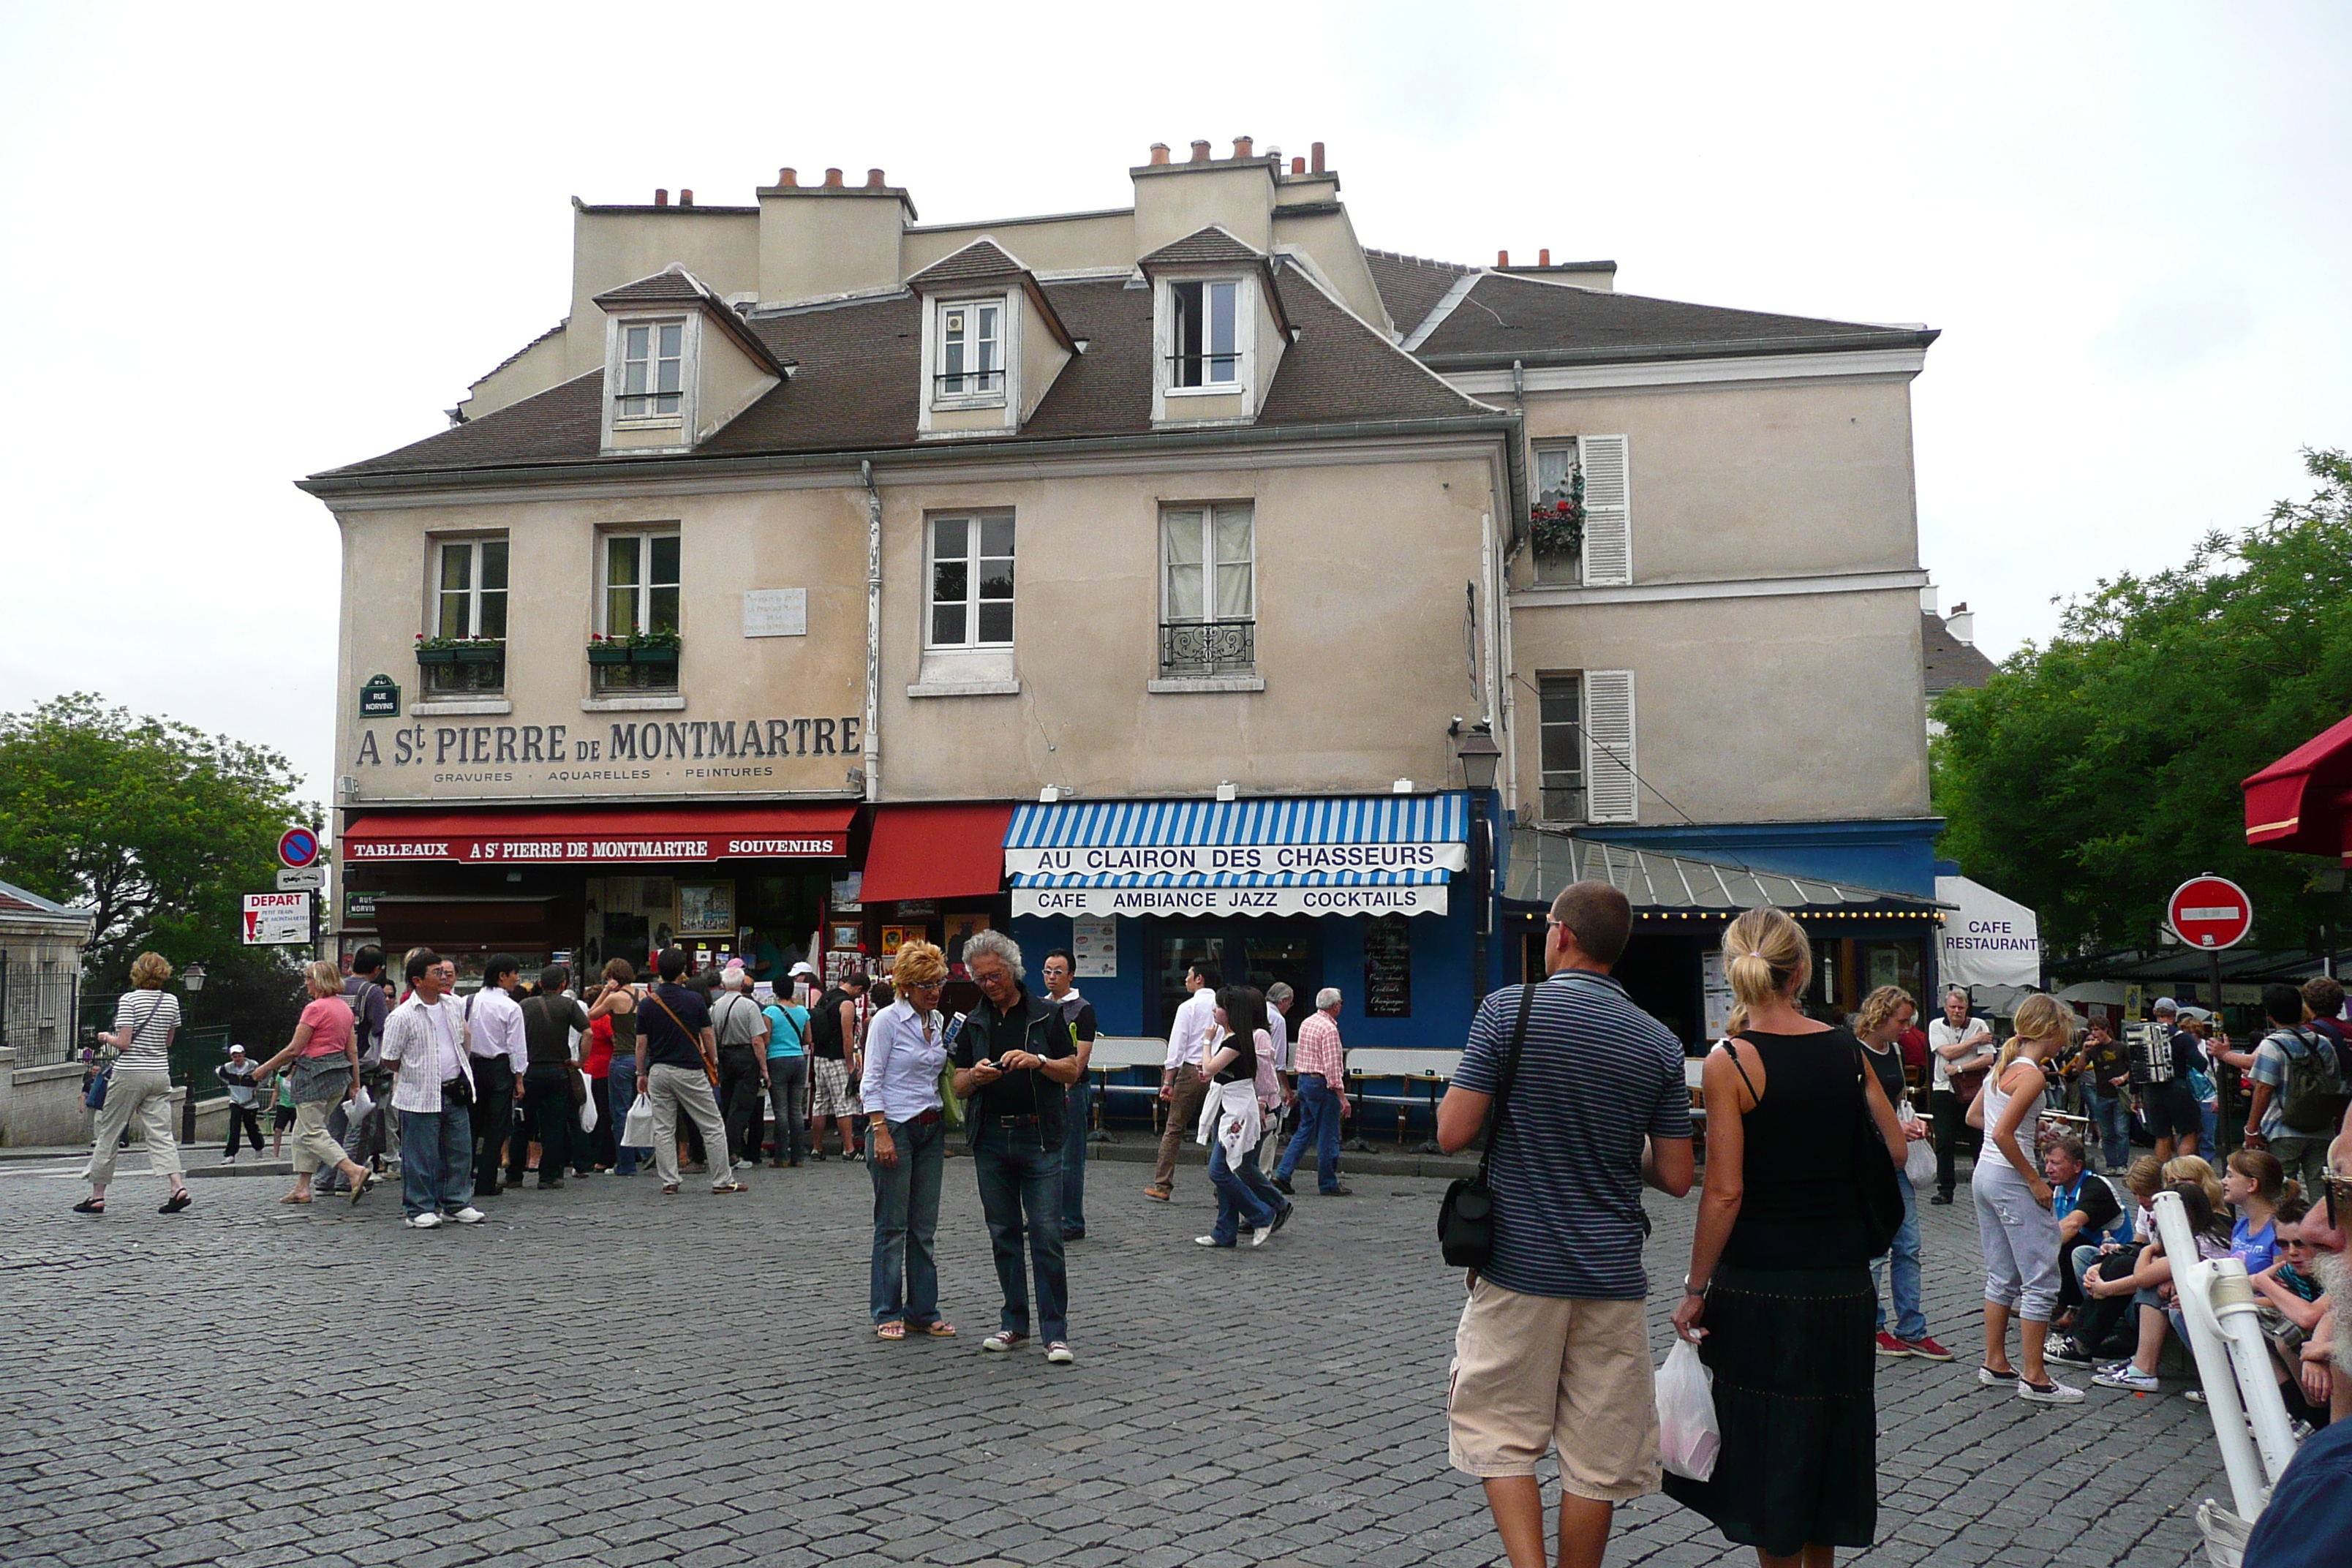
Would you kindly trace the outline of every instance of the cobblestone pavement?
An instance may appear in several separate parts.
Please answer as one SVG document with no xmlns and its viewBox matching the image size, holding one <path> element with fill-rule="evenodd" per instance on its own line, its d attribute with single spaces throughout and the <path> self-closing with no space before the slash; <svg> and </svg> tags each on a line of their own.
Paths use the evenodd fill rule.
<svg viewBox="0 0 2352 1568">
<path fill-rule="evenodd" d="M 997 1299 L 969 1162 L 949 1162 L 940 1236 L 944 1303 L 962 1338 L 881 1345 L 865 1329 L 867 1176 L 838 1163 L 751 1174 L 750 1196 L 661 1195 L 650 1176 L 574 1180 L 561 1193 L 505 1194 L 475 1229 L 403 1230 L 395 1192 L 304 1209 L 279 1205 L 283 1178 L 204 1181 L 189 1214 L 160 1216 L 161 1180 L 124 1174 L 104 1218 L 73 1216 L 72 1165 L 10 1163 L 0 1184 L 0 1561 L 10 1564 L 456 1565 L 471 1563 L 881 1564 L 1486 1564 L 1501 1559 L 1476 1484 L 1447 1468 L 1442 1398 L 1461 1284 L 1434 1250 L 1435 1180 L 1359 1175 L 1352 1199 L 1300 1196 L 1297 1219 L 1263 1251 L 1211 1252 L 1191 1245 L 1208 1222 L 1206 1181 L 1187 1170 L 1172 1207 L 1143 1200 L 1144 1166 L 1095 1166 L 1088 1238 L 1071 1248 L 1076 1367 L 978 1353 Z M 2194 1502 L 2225 1493 L 2208 1416 L 2173 1384 L 2151 1399 L 2099 1390 L 2073 1410 L 2034 1407 L 1975 1384 L 1979 1277 L 1966 1205 L 1926 1211 L 1930 1330 L 1962 1353 L 1953 1364 L 1881 1362 L 1881 1542 L 1863 1562 L 2173 1568 L 2197 1560 Z M 1611 1563 L 1744 1563 L 1703 1521 L 1654 1496 L 1621 1510 Z M 1654 1196 L 1652 1334 L 1662 1355 L 1694 1206 Z"/>
</svg>

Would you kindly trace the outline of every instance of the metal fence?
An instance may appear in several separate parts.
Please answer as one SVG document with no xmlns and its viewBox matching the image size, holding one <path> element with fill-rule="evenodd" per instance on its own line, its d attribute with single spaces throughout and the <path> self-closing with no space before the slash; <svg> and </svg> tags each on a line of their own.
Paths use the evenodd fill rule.
<svg viewBox="0 0 2352 1568">
<path fill-rule="evenodd" d="M 50 1065 L 68 1060 L 79 1047 L 79 975 L 74 968 L 56 961 L 10 962 L 7 955 L 0 952 L 0 1047 L 15 1050 L 17 1068 Z"/>
</svg>

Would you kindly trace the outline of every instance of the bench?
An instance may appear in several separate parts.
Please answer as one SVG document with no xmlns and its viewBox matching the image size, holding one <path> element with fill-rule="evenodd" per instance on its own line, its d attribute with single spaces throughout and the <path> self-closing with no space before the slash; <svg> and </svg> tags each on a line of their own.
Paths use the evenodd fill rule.
<svg viewBox="0 0 2352 1568">
<path fill-rule="evenodd" d="M 1384 1113 L 1390 1107 L 1397 1110 L 1397 1147 L 1403 1148 L 1412 1110 L 1425 1105 L 1430 1112 L 1433 1137 L 1437 1102 L 1463 1058 L 1461 1049 L 1357 1048 L 1347 1053 L 1349 1095 L 1360 1121 L 1376 1106 Z M 1399 1086 L 1395 1092 L 1374 1092 L 1368 1085 L 1393 1081 Z"/>
</svg>

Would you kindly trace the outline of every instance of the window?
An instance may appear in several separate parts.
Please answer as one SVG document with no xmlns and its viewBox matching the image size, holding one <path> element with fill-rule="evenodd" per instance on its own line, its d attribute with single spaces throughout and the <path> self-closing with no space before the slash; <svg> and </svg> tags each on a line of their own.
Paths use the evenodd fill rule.
<svg viewBox="0 0 2352 1568">
<path fill-rule="evenodd" d="M 622 383 L 617 412 L 622 419 L 673 417 L 681 413 L 684 322 L 623 323 L 622 328 Z"/>
<path fill-rule="evenodd" d="M 1251 672 L 1255 667 L 1254 511 L 1250 503 L 1214 504 L 1167 509 L 1161 518 L 1163 585 L 1160 664 L 1164 673 L 1202 676 Z"/>
<path fill-rule="evenodd" d="M 1003 323 L 1003 307 L 1000 300 L 946 302 L 939 306 L 940 320 L 938 393 L 941 400 L 967 398 L 1001 399 L 1004 391 Z"/>
<path fill-rule="evenodd" d="M 927 646 L 936 648 L 1007 647 L 1013 641 L 1014 519 L 1010 512 L 937 517 L 929 519 L 930 594 Z"/>
<path fill-rule="evenodd" d="M 671 531 L 611 533 L 603 537 L 603 575 L 599 630 L 604 639 L 628 639 L 626 647 L 593 647 L 589 655 L 593 688 L 597 693 L 677 689 L 678 671 L 680 537 Z"/>
<path fill-rule="evenodd" d="M 506 637 L 509 546 L 503 538 L 475 541 L 450 541 L 440 544 L 435 637 L 441 638 L 502 638 Z"/>
<path fill-rule="evenodd" d="M 1571 500 L 1582 505 L 1582 481 L 1577 445 L 1572 441 L 1539 447 L 1535 451 L 1537 472 L 1537 506 L 1548 509 Z M 1574 584 L 1582 582 L 1582 555 L 1580 522 L 1575 529 L 1580 540 L 1574 547 L 1566 547 L 1567 530 L 1558 523 L 1538 521 L 1532 554 L 1538 582 Z"/>
<path fill-rule="evenodd" d="M 1542 816 L 1548 821 L 1580 822 L 1586 817 L 1583 693 L 1580 675 L 1539 675 L 1539 718 Z"/>
<path fill-rule="evenodd" d="M 1239 391 L 1241 358 L 1237 321 L 1240 287 L 1237 281 L 1192 281 L 1170 284 L 1171 387 Z"/>
</svg>

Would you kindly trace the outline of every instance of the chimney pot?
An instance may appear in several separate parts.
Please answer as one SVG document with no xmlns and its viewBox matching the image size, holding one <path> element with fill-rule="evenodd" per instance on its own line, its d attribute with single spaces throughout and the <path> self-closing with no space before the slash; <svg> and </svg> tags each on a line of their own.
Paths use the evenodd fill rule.
<svg viewBox="0 0 2352 1568">
<path fill-rule="evenodd" d="M 1301 156 L 1295 156 L 1291 161 L 1291 173 L 1295 175 L 1304 174 L 1307 171 L 1307 159 Z"/>
<path fill-rule="evenodd" d="M 1538 267 L 1550 267 L 1550 253 L 1547 247 L 1538 250 Z"/>
<path fill-rule="evenodd" d="M 694 194 L 691 189 L 681 189 L 679 205 L 690 207 L 694 205 Z"/>
<path fill-rule="evenodd" d="M 1310 166 L 1311 172 L 1318 174 L 1325 172 L 1325 144 L 1318 141 L 1311 143 L 1311 156 Z"/>
<path fill-rule="evenodd" d="M 1155 142 L 1150 145 L 1149 160 L 1150 163 L 1155 165 L 1165 164 L 1170 162 L 1170 148 L 1165 142 Z"/>
<path fill-rule="evenodd" d="M 879 168 L 869 168 L 866 183 L 867 188 L 877 190 L 887 188 L 887 183 L 884 171 Z"/>
<path fill-rule="evenodd" d="M 1510 265 L 1508 253 L 1507 249 L 1498 250 L 1496 267 L 1500 268 L 1507 268 Z"/>
<path fill-rule="evenodd" d="M 797 184 L 796 170 L 789 166 L 780 168 L 776 185 L 784 188 L 794 188 Z"/>
<path fill-rule="evenodd" d="M 658 206 L 667 206 L 668 203 L 668 191 L 665 188 L 657 188 L 654 195 L 654 205 Z"/>
<path fill-rule="evenodd" d="M 1191 144 L 1191 162 L 1199 163 L 1211 161 L 1211 143 L 1205 140 L 1193 140 Z"/>
<path fill-rule="evenodd" d="M 844 185 L 843 171 L 837 167 L 828 167 L 824 172 L 824 185 L 827 188 L 840 188 Z"/>
<path fill-rule="evenodd" d="M 1233 156 L 1236 159 L 1247 159 L 1253 156 L 1254 138 L 1246 135 L 1235 138 L 1233 144 L 1234 148 Z"/>
</svg>

